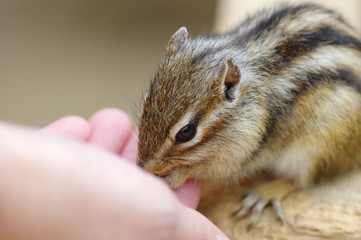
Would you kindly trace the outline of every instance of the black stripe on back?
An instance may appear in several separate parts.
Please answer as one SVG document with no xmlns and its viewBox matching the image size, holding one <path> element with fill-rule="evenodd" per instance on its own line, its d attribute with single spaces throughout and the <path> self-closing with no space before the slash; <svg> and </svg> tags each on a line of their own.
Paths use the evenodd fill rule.
<svg viewBox="0 0 361 240">
<path fill-rule="evenodd" d="M 296 82 L 299 82 L 297 90 L 292 90 L 291 94 L 293 95 L 292 99 L 280 99 L 275 95 L 270 95 L 268 98 L 270 115 L 266 129 L 262 139 L 260 142 L 258 150 L 255 153 L 262 150 L 270 137 L 277 132 L 276 126 L 279 121 L 283 122 L 283 116 L 287 116 L 289 111 L 292 107 L 299 97 L 315 88 L 320 84 L 330 83 L 334 83 L 334 85 L 343 85 L 352 87 L 356 90 L 361 94 L 361 80 L 351 69 L 347 68 L 341 68 L 334 70 L 326 70 L 322 72 L 318 72 L 312 71 L 306 73 L 306 77 L 301 79 L 296 80 Z"/>
<path fill-rule="evenodd" d="M 351 69 L 347 68 L 341 68 L 334 70 L 327 70 L 323 72 L 311 72 L 307 73 L 307 77 L 305 81 L 304 79 L 299 86 L 298 90 L 294 92 L 294 98 L 293 102 L 298 98 L 296 97 L 314 88 L 318 85 L 324 83 L 332 83 L 332 82 L 341 84 L 346 85 L 352 87 L 356 90 L 361 94 L 361 79 L 356 75 L 354 73 Z"/>
<path fill-rule="evenodd" d="M 257 61 L 259 66 L 260 70 L 268 73 L 273 75 L 277 75 L 281 71 L 290 66 L 293 60 L 297 58 L 305 55 L 311 52 L 315 49 L 321 46 L 331 45 L 335 45 L 344 46 L 355 49 L 361 52 L 361 42 L 357 39 L 342 32 L 342 31 L 334 29 L 332 26 L 325 25 L 317 29 L 306 29 L 286 38 L 285 40 L 281 41 L 279 45 L 274 49 L 274 53 L 268 58 L 264 60 Z"/>
<path fill-rule="evenodd" d="M 308 3 L 294 6 L 290 5 L 284 6 L 277 10 L 273 12 L 273 14 L 266 18 L 262 20 L 253 28 L 247 32 L 241 35 L 232 43 L 235 45 L 241 45 L 251 40 L 256 40 L 268 32 L 277 27 L 284 18 L 294 16 L 304 11 L 314 9 L 321 9 L 330 13 L 335 14 L 331 10 L 325 9 L 315 4 Z M 250 24 L 254 18 L 250 16 L 241 26 L 245 24 Z M 239 28 L 237 28 L 228 34 L 235 34 Z M 262 14 L 261 12 L 257 14 Z"/>
</svg>

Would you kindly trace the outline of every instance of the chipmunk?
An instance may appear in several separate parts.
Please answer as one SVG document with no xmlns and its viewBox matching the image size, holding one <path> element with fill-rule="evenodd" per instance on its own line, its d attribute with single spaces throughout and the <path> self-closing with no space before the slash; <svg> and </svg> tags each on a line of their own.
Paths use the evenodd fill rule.
<svg viewBox="0 0 361 240">
<path fill-rule="evenodd" d="M 173 187 L 179 187 L 189 178 L 228 183 L 266 171 L 274 176 L 274 180 L 264 183 L 250 191 L 235 210 L 239 218 L 251 212 L 250 226 L 255 222 L 266 205 L 272 202 L 279 220 L 283 218 L 279 201 L 293 191 L 354 170 L 361 167 L 361 35 L 337 13 L 321 6 L 309 3 L 296 5 L 284 5 L 257 13 L 229 32 L 190 39 L 186 28 L 182 27 L 173 35 L 167 44 L 165 54 L 142 102 L 140 118 L 138 165 L 163 179 Z"/>
</svg>

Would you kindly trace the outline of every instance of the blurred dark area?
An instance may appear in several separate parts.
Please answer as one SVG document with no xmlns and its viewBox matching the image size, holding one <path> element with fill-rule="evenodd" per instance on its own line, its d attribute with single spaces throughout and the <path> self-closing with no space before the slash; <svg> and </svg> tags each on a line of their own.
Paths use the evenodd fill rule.
<svg viewBox="0 0 361 240">
<path fill-rule="evenodd" d="M 173 33 L 181 26 L 187 26 L 191 36 L 212 30 L 216 1 L 202 0 L 151 1 L 111 0 L 98 1 L 92 0 L 67 0 L 63 1 L 41 0 L 9 0 L 0 2 L 0 119 L 29 125 L 42 126 L 62 116 L 69 115 L 79 115 L 87 118 L 96 110 L 106 107 L 117 107 L 123 109 L 135 117 L 142 93 L 145 91 L 163 53 L 165 44 Z"/>
</svg>

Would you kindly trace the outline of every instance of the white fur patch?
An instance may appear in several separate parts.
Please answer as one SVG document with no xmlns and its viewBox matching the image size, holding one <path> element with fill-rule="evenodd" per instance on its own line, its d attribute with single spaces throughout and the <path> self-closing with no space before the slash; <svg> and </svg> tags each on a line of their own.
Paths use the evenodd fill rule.
<svg viewBox="0 0 361 240">
<path fill-rule="evenodd" d="M 305 145 L 297 139 L 287 148 L 283 152 L 280 156 L 280 158 L 276 161 L 274 166 L 276 174 L 286 176 L 297 181 L 302 185 L 307 184 L 307 180 L 309 172 L 309 170 L 312 166 L 314 157 L 318 155 L 318 151 L 316 148 L 309 145 Z"/>
</svg>

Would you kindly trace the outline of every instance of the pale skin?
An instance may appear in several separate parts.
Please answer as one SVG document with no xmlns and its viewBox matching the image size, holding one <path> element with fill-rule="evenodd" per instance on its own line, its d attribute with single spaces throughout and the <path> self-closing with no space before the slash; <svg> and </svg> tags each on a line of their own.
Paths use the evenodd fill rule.
<svg viewBox="0 0 361 240">
<path fill-rule="evenodd" d="M 128 116 L 119 109 L 104 109 L 96 113 L 88 120 L 75 116 L 65 117 L 40 130 L 0 122 L 0 240 L 21 239 L 54 240 L 59 239 L 90 240 L 94 239 L 171 240 L 184 240 L 193 239 L 208 240 L 225 239 L 224 234 L 202 215 L 194 209 L 198 203 L 201 185 L 194 181 L 189 181 L 176 191 L 172 190 L 160 180 L 138 168 L 135 164 L 137 140 Z"/>
</svg>

